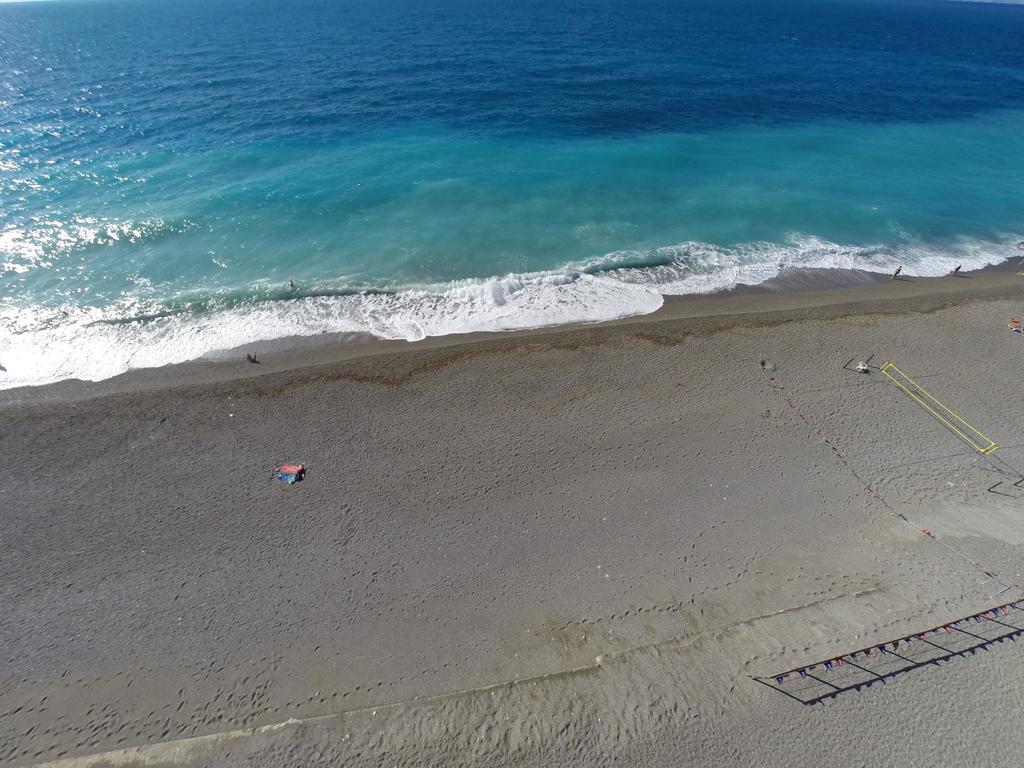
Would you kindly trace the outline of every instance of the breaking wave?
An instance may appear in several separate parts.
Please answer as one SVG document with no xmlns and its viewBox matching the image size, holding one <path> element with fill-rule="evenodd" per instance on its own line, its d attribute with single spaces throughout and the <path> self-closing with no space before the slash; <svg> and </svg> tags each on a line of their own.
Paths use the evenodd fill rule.
<svg viewBox="0 0 1024 768">
<path fill-rule="evenodd" d="M 558 270 L 381 290 L 342 289 L 308 290 L 304 293 L 272 292 L 256 287 L 228 294 L 157 301 L 140 294 L 103 308 L 0 306 L 0 388 L 44 384 L 70 378 L 98 381 L 127 371 L 200 359 L 222 350 L 288 337 L 338 333 L 369 334 L 378 338 L 411 340 L 475 331 L 505 331 L 573 323 L 591 323 L 653 312 L 662 305 L 664 296 L 709 293 L 762 283 L 786 270 L 820 268 L 890 272 L 900 263 L 908 275 L 938 276 L 960 263 L 966 271 L 1001 262 L 1013 253 L 1011 236 L 1002 242 L 968 241 L 937 245 L 853 247 L 805 236 L 792 236 L 785 244 L 751 243 L 728 249 L 694 241 L 647 251 L 620 251 Z"/>
</svg>

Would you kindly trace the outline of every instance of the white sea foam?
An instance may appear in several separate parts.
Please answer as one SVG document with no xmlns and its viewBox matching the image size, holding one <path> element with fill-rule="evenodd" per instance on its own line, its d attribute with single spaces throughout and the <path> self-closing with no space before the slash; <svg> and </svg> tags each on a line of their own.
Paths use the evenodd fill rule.
<svg viewBox="0 0 1024 768">
<path fill-rule="evenodd" d="M 968 270 L 999 262 L 1013 254 L 1012 237 L 1001 243 L 968 241 L 938 247 L 916 244 L 899 247 L 849 247 L 811 237 L 794 236 L 784 244 L 754 243 L 726 250 L 701 243 L 685 243 L 649 252 L 618 252 L 556 271 L 467 280 L 376 294 L 313 296 L 291 300 L 254 302 L 205 312 L 160 315 L 160 307 L 136 298 L 102 310 L 68 307 L 63 311 L 0 306 L 0 375 L 0 388 L 42 384 L 69 378 L 101 380 L 135 368 L 153 367 L 201 358 L 217 351 L 289 336 L 309 336 L 326 333 L 368 333 L 380 338 L 412 340 L 473 331 L 503 331 L 571 323 L 589 323 L 652 312 L 662 305 L 664 295 L 707 293 L 764 282 L 788 268 L 835 268 L 889 273 L 900 263 L 907 275 L 943 275 L 958 263 Z M 635 269 L 636 264 L 654 261 L 658 266 Z M 147 317 L 130 323 L 118 320 L 127 317 Z"/>
</svg>

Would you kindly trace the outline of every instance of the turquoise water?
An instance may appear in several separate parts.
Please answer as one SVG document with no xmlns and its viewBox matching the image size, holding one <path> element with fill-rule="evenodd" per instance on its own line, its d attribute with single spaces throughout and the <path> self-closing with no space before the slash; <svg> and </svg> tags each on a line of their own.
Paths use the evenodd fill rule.
<svg viewBox="0 0 1024 768">
<path fill-rule="evenodd" d="M 839 267 L 933 275 L 1002 261 L 1024 235 L 1024 8 L 929 2 L 743 2 L 527 4 L 513 9 L 443 0 L 391 6 L 306 1 L 250 4 L 138 1 L 0 6 L 0 336 L 0 387 L 40 383 L 71 377 L 96 379 L 283 336 L 352 331 L 399 338 L 599 320 L 653 311 L 666 295 L 715 291 L 768 279 L 786 267 Z"/>
</svg>

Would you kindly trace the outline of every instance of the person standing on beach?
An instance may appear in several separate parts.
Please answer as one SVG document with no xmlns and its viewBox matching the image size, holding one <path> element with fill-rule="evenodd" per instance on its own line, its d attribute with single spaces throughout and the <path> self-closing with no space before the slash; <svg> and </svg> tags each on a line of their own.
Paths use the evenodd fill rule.
<svg viewBox="0 0 1024 768">
<path fill-rule="evenodd" d="M 902 265 L 899 265 L 896 269 L 892 277 L 895 280 L 901 274 L 902 270 Z"/>
</svg>

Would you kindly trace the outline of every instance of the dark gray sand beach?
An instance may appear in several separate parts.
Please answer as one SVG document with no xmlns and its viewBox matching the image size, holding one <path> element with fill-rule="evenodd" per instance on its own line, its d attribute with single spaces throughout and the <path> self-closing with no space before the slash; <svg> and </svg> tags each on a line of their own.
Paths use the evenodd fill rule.
<svg viewBox="0 0 1024 768">
<path fill-rule="evenodd" d="M 1024 338 L 1006 325 L 1024 310 L 1024 277 L 1011 267 L 959 278 L 890 281 L 783 292 L 764 290 L 670 302 L 656 315 L 592 327 L 265 354 L 261 366 L 225 360 L 141 372 L 98 384 L 70 383 L 0 396 L 0 650 L 0 763 L 7 765 L 384 766 L 693 766 L 1021 765 L 1017 728 L 1024 724 L 1024 610 L 1010 609 L 879 652 L 888 643 L 1020 598 L 1024 526 L 1024 402 L 1019 395 Z M 1000 448 L 984 455 L 881 374 L 851 370 L 858 361 L 893 363 Z M 308 465 L 305 481 L 286 486 L 273 473 L 285 461 Z M 812 663 L 819 667 L 776 684 L 774 675 Z M 872 645 L 871 657 L 846 655 Z"/>
</svg>

